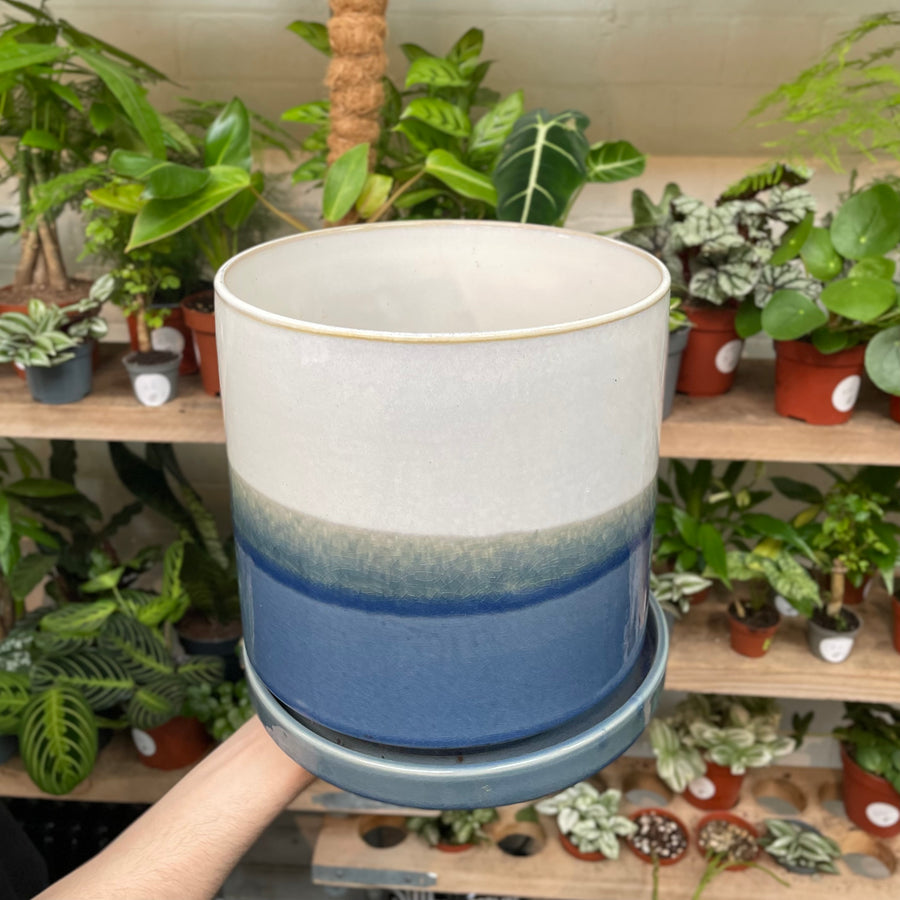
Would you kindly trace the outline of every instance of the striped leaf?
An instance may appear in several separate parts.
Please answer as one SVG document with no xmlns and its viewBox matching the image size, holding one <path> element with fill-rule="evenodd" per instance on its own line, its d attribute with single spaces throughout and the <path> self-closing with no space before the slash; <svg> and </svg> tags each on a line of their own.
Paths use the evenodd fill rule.
<svg viewBox="0 0 900 900">
<path fill-rule="evenodd" d="M 40 627 L 42 631 L 65 636 L 82 636 L 99 632 L 109 618 L 116 610 L 116 604 L 111 598 L 87 603 L 70 604 L 62 608 L 48 613 L 41 621 Z"/>
<path fill-rule="evenodd" d="M 0 734 L 14 734 L 18 727 L 21 715 L 31 696 L 30 684 L 28 675 L 23 672 L 0 671 Z"/>
<path fill-rule="evenodd" d="M 92 633 L 84 634 L 73 633 L 68 635 L 37 631 L 34 636 L 33 647 L 35 652 L 41 655 L 57 657 L 79 652 L 92 644 L 96 636 Z"/>
<path fill-rule="evenodd" d="M 67 685 L 57 685 L 34 696 L 24 708 L 19 730 L 20 751 L 28 774 L 40 789 L 55 795 L 68 793 L 89 775 L 95 762 L 98 750 L 98 731 L 93 712 L 77 689 Z"/>
<path fill-rule="evenodd" d="M 421 56 L 412 61 L 407 73 L 405 83 L 407 88 L 417 84 L 423 84 L 433 87 L 462 87 L 468 83 L 466 78 L 460 71 L 455 62 L 445 59 L 429 56 Z"/>
<path fill-rule="evenodd" d="M 68 685 L 78 690 L 92 709 L 96 711 L 107 709 L 128 699 L 134 687 L 134 682 L 114 657 L 93 650 L 78 652 L 61 658 L 41 660 L 32 671 L 32 682 L 35 690 L 39 692 L 55 685 Z"/>
<path fill-rule="evenodd" d="M 224 679 L 224 662 L 222 657 L 214 656 L 190 656 L 186 662 L 179 666 L 177 672 L 178 676 L 185 686 L 190 686 L 206 684 L 213 686 L 220 684 Z"/>
<path fill-rule="evenodd" d="M 169 675 L 174 671 L 174 666 L 162 636 L 155 630 L 128 616 L 118 613 L 109 619 L 107 626 L 101 634 L 99 640 L 99 645 L 113 655 L 131 677 L 138 681 L 145 681 L 160 675 Z"/>
<path fill-rule="evenodd" d="M 502 220 L 552 225 L 564 222 L 570 205 L 586 178 L 586 158 L 590 148 L 583 132 L 589 121 L 583 114 L 571 110 L 553 116 L 542 108 L 523 116 L 517 121 L 499 159 L 492 178 L 498 194 L 497 215 Z"/>
<path fill-rule="evenodd" d="M 492 207 L 497 204 L 497 193 L 489 177 L 467 166 L 451 153 L 438 149 L 431 152 L 426 159 L 425 170 L 462 196 L 482 202 Z"/>
<path fill-rule="evenodd" d="M 180 713 L 185 696 L 185 687 L 178 677 L 170 676 L 159 676 L 138 687 L 132 696 L 126 711 L 126 718 L 133 727 L 146 731 L 158 727 Z"/>
<path fill-rule="evenodd" d="M 460 109 L 448 101 L 437 98 L 418 98 L 410 102 L 402 114 L 401 119 L 413 118 L 423 122 L 443 133 L 455 137 L 467 137 L 471 132 L 471 123 L 467 115 Z"/>
<path fill-rule="evenodd" d="M 586 160 L 588 182 L 611 183 L 639 176 L 643 173 L 646 163 L 646 155 L 637 150 L 632 144 L 626 141 L 617 141 L 600 143 L 591 147 Z"/>
<path fill-rule="evenodd" d="M 180 594 L 156 594 L 151 592 L 135 589 L 125 589 L 119 592 L 120 608 L 127 615 L 152 628 L 173 617 L 174 613 L 181 607 Z"/>
<path fill-rule="evenodd" d="M 523 91 L 517 91 L 497 103 L 474 124 L 468 148 L 468 158 L 474 162 L 491 160 L 500 152 L 514 125 L 524 112 Z"/>
</svg>

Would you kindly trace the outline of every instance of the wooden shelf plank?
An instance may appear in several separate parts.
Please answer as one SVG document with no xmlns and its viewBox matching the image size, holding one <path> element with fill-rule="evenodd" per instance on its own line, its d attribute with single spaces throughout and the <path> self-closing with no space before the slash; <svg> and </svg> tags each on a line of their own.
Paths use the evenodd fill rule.
<svg viewBox="0 0 900 900">
<path fill-rule="evenodd" d="M 297 812 L 356 814 L 371 814 L 433 817 L 439 815 L 438 811 L 395 806 L 391 804 L 369 799 L 340 789 L 325 782 L 318 778 L 300 793 L 289 808 Z"/>
<path fill-rule="evenodd" d="M 887 400 L 872 388 L 864 388 L 851 422 L 838 426 L 815 426 L 779 416 L 774 411 L 774 365 L 771 361 L 742 360 L 733 389 L 728 394 L 711 398 L 676 397 L 672 415 L 663 423 L 660 453 L 662 457 L 890 465 L 900 465 L 900 425 L 889 418 Z"/>
<path fill-rule="evenodd" d="M 651 897 L 651 868 L 623 847 L 619 860 L 590 864 L 572 858 L 560 847 L 553 819 L 541 817 L 547 843 L 536 854 L 526 857 L 509 856 L 494 845 L 479 846 L 458 854 L 442 853 L 411 835 L 392 848 L 372 848 L 360 838 L 358 819 L 326 817 L 313 856 L 313 879 L 316 883 L 363 887 L 408 888 L 415 885 L 439 892 L 579 900 L 644 900 Z M 900 872 L 878 881 L 851 873 L 845 862 L 838 862 L 841 876 L 802 876 L 790 874 L 765 856 L 761 862 L 791 884 L 789 891 L 759 870 L 722 874 L 704 893 L 705 900 L 764 899 L 790 896 L 791 900 L 825 900 L 850 897 L 877 900 L 897 897 L 900 890 Z M 843 817 L 835 815 L 822 806 L 819 798 L 836 796 L 838 772 L 825 769 L 789 769 L 775 767 L 749 773 L 740 803 L 734 811 L 756 825 L 774 814 L 756 801 L 754 794 L 763 783 L 784 778 L 803 793 L 808 804 L 801 817 L 849 849 L 859 849 L 847 841 L 869 841 Z M 705 866 L 693 840 L 685 859 L 660 871 L 660 896 L 675 898 L 690 898 Z M 622 787 L 626 776 L 652 772 L 652 762 L 624 758 L 600 773 L 609 786 Z M 676 796 L 668 806 L 691 830 L 703 814 Z M 900 851 L 900 839 L 879 842 L 895 859 Z M 627 814 L 637 809 L 626 802 L 622 810 Z"/>
<path fill-rule="evenodd" d="M 783 619 L 769 651 L 763 658 L 753 659 L 739 655 L 730 648 L 726 604 L 712 598 L 696 606 L 674 628 L 665 685 L 667 689 L 762 696 L 900 703 L 900 657 L 892 647 L 890 598 L 882 588 L 874 585 L 867 598 L 857 609 L 864 622 L 850 657 L 844 663 L 832 664 L 816 659 L 807 648 L 806 621 L 798 617 Z"/>
<path fill-rule="evenodd" d="M 203 393 L 199 374 L 180 378 L 177 398 L 162 406 L 153 408 L 142 406 L 134 397 L 126 370 L 120 361 L 127 348 L 118 344 L 101 344 L 100 362 L 94 377 L 92 393 L 78 404 L 48 405 L 32 401 L 24 381 L 15 375 L 11 366 L 0 366 L 0 435 L 16 438 L 60 438 L 65 439 L 223 443 L 225 439 L 220 399 Z"/>
</svg>

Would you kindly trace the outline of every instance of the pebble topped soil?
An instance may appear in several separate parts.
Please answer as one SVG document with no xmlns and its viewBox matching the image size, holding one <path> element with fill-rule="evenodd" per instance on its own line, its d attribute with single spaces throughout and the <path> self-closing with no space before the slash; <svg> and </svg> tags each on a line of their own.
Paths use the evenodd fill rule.
<svg viewBox="0 0 900 900">
<path fill-rule="evenodd" d="M 687 850 L 687 836 L 677 822 L 656 812 L 644 812 L 634 820 L 638 830 L 630 839 L 633 846 L 642 853 L 648 856 L 657 856 L 660 860 L 675 859 Z"/>
<path fill-rule="evenodd" d="M 711 854 L 721 854 L 726 861 L 737 862 L 750 862 L 754 860 L 758 852 L 758 847 L 755 837 L 745 829 L 731 822 L 723 820 L 714 820 L 705 824 L 699 832 L 698 841 L 701 848 L 704 852 Z"/>
</svg>

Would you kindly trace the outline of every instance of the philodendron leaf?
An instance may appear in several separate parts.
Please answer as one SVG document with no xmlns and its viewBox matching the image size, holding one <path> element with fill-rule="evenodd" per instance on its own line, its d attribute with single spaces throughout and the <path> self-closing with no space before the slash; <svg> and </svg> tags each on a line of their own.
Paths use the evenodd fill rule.
<svg viewBox="0 0 900 900">
<path fill-rule="evenodd" d="M 629 141 L 616 141 L 599 143 L 591 147 L 586 159 L 588 182 L 611 183 L 642 175 L 646 164 L 646 155 L 641 153 Z"/>
<path fill-rule="evenodd" d="M 239 168 L 249 172 L 252 160 L 251 147 L 251 126 L 249 113 L 243 102 L 234 97 L 222 110 L 208 128 L 204 143 L 204 160 L 207 167 L 225 166 Z"/>
<path fill-rule="evenodd" d="M 390 176 L 377 173 L 369 173 L 362 191 L 356 203 L 357 211 L 363 219 L 370 219 L 384 204 L 390 195 L 394 182 Z"/>
<path fill-rule="evenodd" d="M 775 292 L 769 302 L 762 311 L 761 320 L 762 327 L 774 340 L 785 341 L 794 340 L 813 331 L 827 322 L 827 314 L 821 310 L 817 304 L 802 293 L 792 290 L 780 290 Z"/>
<path fill-rule="evenodd" d="M 876 386 L 889 394 L 900 395 L 900 325 L 880 331 L 868 344 L 865 355 L 865 364 L 867 373 Z"/>
<path fill-rule="evenodd" d="M 480 201 L 492 207 L 497 205 L 497 192 L 489 177 L 465 165 L 450 152 L 438 149 L 430 152 L 426 160 L 425 170 L 458 193 L 468 198 Z"/>
<path fill-rule="evenodd" d="M 114 184 L 88 191 L 88 195 L 100 206 L 129 215 L 136 215 L 146 203 L 142 196 L 144 188 L 141 183 L 131 183 L 129 184 Z"/>
<path fill-rule="evenodd" d="M 323 23 L 298 20 L 289 25 L 288 29 L 306 41 L 311 47 L 328 56 L 331 56 L 331 51 L 327 28 Z"/>
<path fill-rule="evenodd" d="M 894 248 L 900 240 L 900 197 L 893 188 L 885 184 L 876 184 L 847 199 L 836 213 L 830 227 L 830 236 L 836 250 L 846 258 L 855 260 L 870 256 L 880 256 Z"/>
<path fill-rule="evenodd" d="M 590 148 L 584 133 L 589 121 L 582 113 L 570 110 L 553 116 L 542 108 L 523 116 L 517 121 L 498 161 L 492 179 L 497 190 L 497 216 L 502 220 L 552 225 L 563 223 L 572 199 L 587 177 L 586 158 Z"/>
<path fill-rule="evenodd" d="M 401 119 L 414 118 L 423 122 L 443 133 L 455 137 L 467 137 L 471 132 L 471 123 L 466 113 L 458 107 L 447 101 L 439 98 L 418 98 L 410 102 L 402 114 Z"/>
<path fill-rule="evenodd" d="M 824 228 L 813 227 L 801 249 L 800 255 L 806 269 L 810 275 L 823 281 L 827 281 L 837 276 L 843 269 L 843 260 L 840 255 L 835 249 L 828 230 Z"/>
<path fill-rule="evenodd" d="M 339 221 L 351 210 L 358 199 L 365 185 L 368 174 L 368 163 L 369 143 L 364 143 L 351 148 L 336 159 L 326 172 L 323 195 L 323 216 L 329 223 Z"/>
<path fill-rule="evenodd" d="M 203 189 L 210 180 L 210 173 L 204 169 L 198 169 L 174 163 L 165 163 L 150 173 L 144 195 L 145 199 L 171 199 L 182 198 L 193 194 Z"/>
<path fill-rule="evenodd" d="M 771 266 L 779 266 L 793 259 L 799 255 L 810 234 L 813 227 L 814 213 L 810 211 L 803 220 L 787 229 L 780 242 L 769 261 Z"/>
<path fill-rule="evenodd" d="M 825 287 L 821 295 L 821 300 L 827 309 L 844 317 L 859 322 L 871 322 L 896 303 L 897 297 L 897 289 L 890 280 L 865 277 L 863 278 L 847 278 L 835 281 Z"/>
</svg>

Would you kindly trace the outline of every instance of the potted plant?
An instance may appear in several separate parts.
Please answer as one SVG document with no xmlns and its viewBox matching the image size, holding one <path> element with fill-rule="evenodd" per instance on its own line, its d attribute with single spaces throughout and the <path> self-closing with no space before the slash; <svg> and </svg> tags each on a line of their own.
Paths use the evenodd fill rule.
<svg viewBox="0 0 900 900">
<path fill-rule="evenodd" d="M 79 202 L 86 186 L 102 180 L 102 167 L 97 163 L 115 146 L 141 148 L 153 156 L 163 157 L 166 135 L 163 126 L 151 112 L 143 85 L 165 78 L 161 73 L 140 60 L 52 16 L 45 8 L 18 2 L 13 4 L 22 18 L 8 14 L 0 27 L 0 63 L 5 79 L 0 115 L 3 133 L 15 139 L 14 152 L 3 156 L 3 174 L 17 179 L 20 234 L 20 254 L 12 286 L 4 289 L 0 311 L 25 311 L 25 304 L 34 297 L 61 307 L 77 301 L 87 293 L 87 285 L 70 279 L 57 235 L 57 220 L 67 203 Z"/>
<path fill-rule="evenodd" d="M 852 193 L 835 213 L 828 227 L 813 227 L 811 216 L 787 232 L 774 256 L 780 265 L 767 280 L 769 294 L 758 299 L 759 308 L 741 322 L 746 337 L 761 328 L 775 340 L 776 358 L 775 409 L 781 415 L 803 419 L 812 424 L 840 424 L 851 418 L 867 358 L 869 369 L 889 388 L 894 384 L 890 374 L 899 357 L 889 337 L 880 341 L 867 355 L 865 343 L 881 332 L 900 324 L 900 306 L 893 281 L 895 262 L 885 257 L 900 242 L 900 196 L 889 184 L 874 184 L 864 190 Z"/>
<path fill-rule="evenodd" d="M 748 767 L 762 767 L 795 750 L 795 739 L 778 733 L 781 711 L 772 699 L 691 694 L 677 705 L 672 716 L 651 720 L 649 732 L 659 776 L 674 792 L 682 793 L 691 804 L 702 809 L 729 809 L 737 803 L 744 775 Z"/>
<path fill-rule="evenodd" d="M 409 831 L 418 835 L 430 845 L 444 852 L 460 852 L 469 849 L 479 842 L 486 842 L 490 839 L 484 831 L 484 826 L 496 820 L 498 816 L 495 808 L 482 808 L 469 810 L 443 810 L 438 817 L 409 817 L 406 821 L 406 826 Z"/>
<path fill-rule="evenodd" d="M 892 324 L 877 333 L 869 342 L 866 348 L 865 363 L 866 371 L 873 383 L 889 396 L 889 415 L 895 421 L 900 422 L 900 369 L 900 326 Z"/>
<path fill-rule="evenodd" d="M 686 826 L 681 820 L 668 810 L 653 808 L 647 808 L 638 811 L 630 817 L 635 826 L 635 831 L 627 840 L 627 845 L 637 857 L 655 867 L 673 865 L 681 860 L 687 852 L 689 845 L 689 832 Z"/>
<path fill-rule="evenodd" d="M 555 816 L 561 843 L 566 852 L 578 859 L 586 861 L 614 860 L 619 858 L 619 837 L 628 838 L 636 832 L 637 826 L 627 818 L 618 814 L 621 792 L 611 789 L 601 792 L 588 782 L 580 782 L 562 792 L 537 804 L 535 808 L 540 814 Z"/>
<path fill-rule="evenodd" d="M 385 78 L 385 102 L 381 108 L 380 137 L 373 145 L 363 142 L 342 153 L 330 166 L 326 163 L 330 104 L 319 100 L 289 109 L 282 118 L 312 125 L 315 131 L 302 146 L 314 154 L 293 173 L 296 180 L 324 180 L 323 217 L 330 222 L 346 221 L 347 215 L 373 222 L 389 216 L 417 218 L 490 218 L 562 226 L 580 190 L 589 182 L 612 182 L 641 174 L 646 158 L 626 141 L 589 143 L 584 133 L 590 120 L 573 109 L 554 115 L 543 109 L 526 113 L 521 90 L 503 98 L 481 85 L 492 63 L 480 60 L 484 33 L 474 28 L 467 31 L 442 58 L 413 43 L 400 47 L 410 63 L 402 90 Z M 319 23 L 295 22 L 290 28 L 319 51 L 328 52 L 328 42 Z"/>
<path fill-rule="evenodd" d="M 732 386 L 742 350 L 742 338 L 736 328 L 738 306 L 765 289 L 760 283 L 774 253 L 777 230 L 803 221 L 813 207 L 812 196 L 799 186 L 807 180 L 808 173 L 786 166 L 776 166 L 751 176 L 724 191 L 713 207 L 683 194 L 676 184 L 666 186 L 660 204 L 655 204 L 642 192 L 636 191 L 632 197 L 633 225 L 619 237 L 652 253 L 667 265 L 672 277 L 673 293 L 684 300 L 684 310 L 691 324 L 676 390 L 695 396 L 710 396 L 726 392 Z"/>
<path fill-rule="evenodd" d="M 725 871 L 739 871 L 745 869 L 757 859 L 760 851 L 758 840 L 760 836 L 759 832 L 751 823 L 740 817 L 724 811 L 708 813 L 700 819 L 695 827 L 698 847 L 707 858 L 715 858 Z"/>
<path fill-rule="evenodd" d="M 833 734 L 841 743 L 841 755 L 843 771 L 842 796 L 848 818 L 857 826 L 870 834 L 880 837 L 892 837 L 900 834 L 900 709 L 883 704 L 845 703 L 845 723 L 834 730 Z"/>
<path fill-rule="evenodd" d="M 840 874 L 835 864 L 842 854 L 838 844 L 805 822 L 783 819 L 765 819 L 766 834 L 760 839 L 760 843 L 774 860 L 790 872 L 803 875 L 826 874 Z"/>
<path fill-rule="evenodd" d="M 662 419 L 666 419 L 671 414 L 680 370 L 682 356 L 686 347 L 691 323 L 685 312 L 681 308 L 682 302 L 680 298 L 672 296 L 670 300 L 670 307 L 668 324 L 669 328 L 669 338 L 665 372 L 665 376 Z"/>
<path fill-rule="evenodd" d="M 676 620 L 687 614 L 694 603 L 694 598 L 707 592 L 711 585 L 712 581 L 694 573 L 669 571 L 660 573 L 650 572 L 650 590 L 661 605 L 666 613 Z"/>
<path fill-rule="evenodd" d="M 254 710 L 250 700 L 246 680 L 242 678 L 235 682 L 226 680 L 215 686 L 208 683 L 187 686 L 184 714 L 203 724 L 211 737 L 219 744 L 224 741 L 254 715 Z"/>
<path fill-rule="evenodd" d="M 100 300 L 87 298 L 63 308 L 35 299 L 29 301 L 26 313 L 12 311 L 0 314 L 0 362 L 12 362 L 23 368 L 31 395 L 36 401 L 49 404 L 65 404 L 79 401 L 90 392 L 92 381 L 92 353 L 95 341 L 107 334 L 107 323 L 99 316 Z"/>
</svg>

